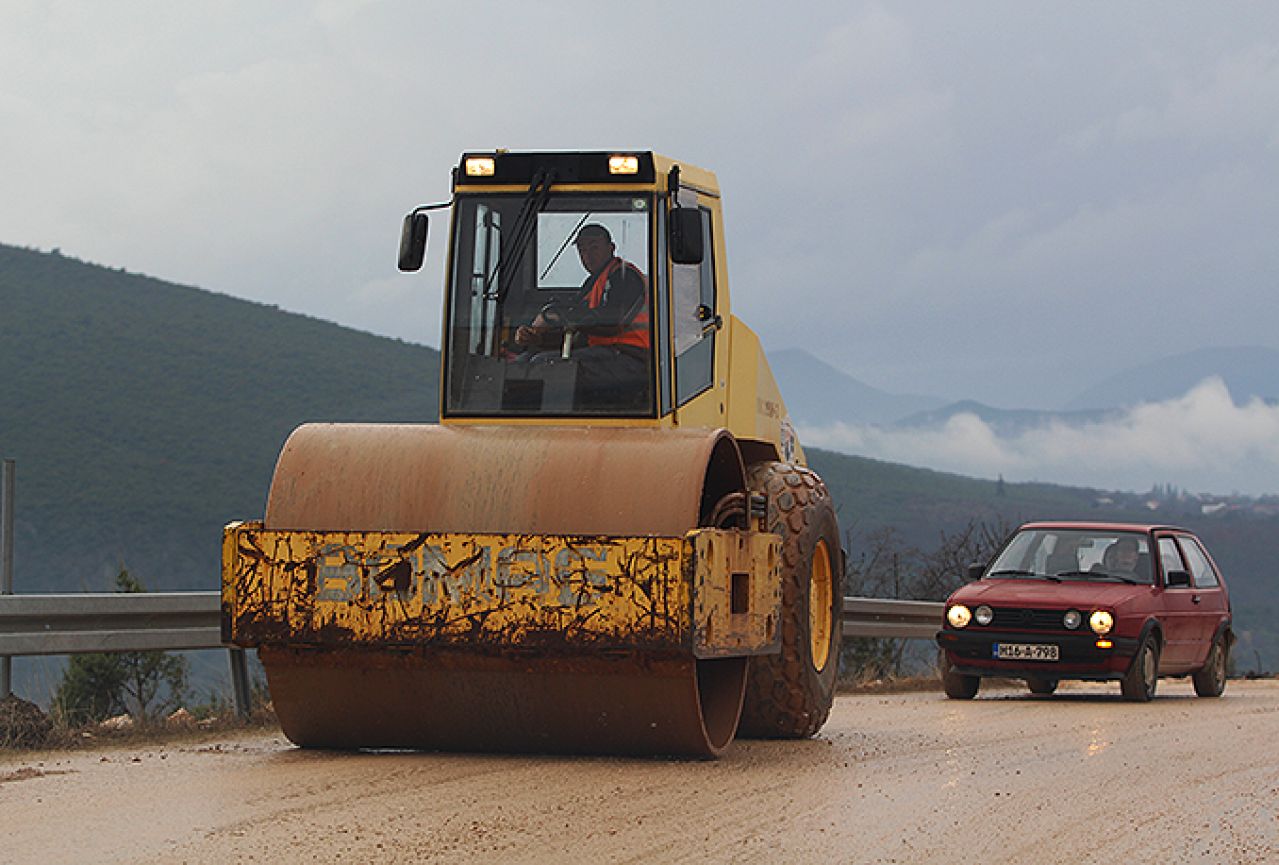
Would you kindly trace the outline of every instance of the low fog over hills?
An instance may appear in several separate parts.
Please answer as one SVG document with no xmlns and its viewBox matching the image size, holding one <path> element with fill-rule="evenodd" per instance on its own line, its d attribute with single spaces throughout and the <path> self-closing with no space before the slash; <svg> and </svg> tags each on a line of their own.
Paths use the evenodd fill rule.
<svg viewBox="0 0 1279 865">
<path fill-rule="evenodd" d="M 778 376 L 788 408 L 806 442 L 838 451 L 984 477 L 1023 481 L 1035 480 L 1134 491 L 1165 483 L 1205 493 L 1279 495 L 1279 351 L 1245 348 L 1194 351 L 1112 376 L 1086 393 L 1109 394 L 1106 402 L 1087 396 L 1069 400 L 1066 405 L 1093 404 L 1091 408 L 1066 408 L 1056 411 L 995 407 L 961 399 L 894 416 L 892 410 L 926 398 L 890 394 L 861 383 L 798 350 L 782 352 Z M 858 408 L 857 400 L 866 399 L 869 410 Z"/>
</svg>

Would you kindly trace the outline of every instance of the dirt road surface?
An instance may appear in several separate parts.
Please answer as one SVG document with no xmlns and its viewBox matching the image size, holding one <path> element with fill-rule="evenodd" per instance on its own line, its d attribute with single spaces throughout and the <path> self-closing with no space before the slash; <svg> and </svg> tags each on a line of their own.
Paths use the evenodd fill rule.
<svg viewBox="0 0 1279 865">
<path fill-rule="evenodd" d="M 404 753 L 339 753 L 296 750 L 278 736 L 259 734 L 222 742 L 65 753 L 0 755 L 0 862 L 13 863 L 449 862 L 1048 863 L 1279 863 L 1279 681 L 1231 682 L 1222 700 L 1196 699 L 1187 684 L 1165 681 L 1153 704 L 1124 704 L 1113 686 L 1068 686 L 1053 699 L 1035 699 L 1018 690 L 986 691 L 974 702 L 950 702 L 936 693 L 842 696 L 819 738 L 801 742 L 739 742 L 718 762 Z"/>
</svg>

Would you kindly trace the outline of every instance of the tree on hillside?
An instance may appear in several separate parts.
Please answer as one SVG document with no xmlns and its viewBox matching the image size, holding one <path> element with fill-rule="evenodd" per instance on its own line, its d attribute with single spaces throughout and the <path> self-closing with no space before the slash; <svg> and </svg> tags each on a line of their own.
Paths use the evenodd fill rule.
<svg viewBox="0 0 1279 865">
<path fill-rule="evenodd" d="M 105 654 L 84 654 L 72 656 L 55 695 L 54 705 L 68 724 L 76 725 L 100 720 L 126 711 L 142 723 L 147 723 L 177 707 L 186 694 L 189 664 L 186 658 L 159 651 Z M 117 591 L 127 593 L 145 592 L 145 588 L 123 568 L 116 578 Z"/>
</svg>

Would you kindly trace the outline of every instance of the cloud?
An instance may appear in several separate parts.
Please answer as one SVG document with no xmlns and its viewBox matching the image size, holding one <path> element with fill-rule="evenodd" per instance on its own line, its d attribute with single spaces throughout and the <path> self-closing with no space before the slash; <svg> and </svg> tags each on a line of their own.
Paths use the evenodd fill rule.
<svg viewBox="0 0 1279 865">
<path fill-rule="evenodd" d="M 1279 494 L 1279 406 L 1256 400 L 1237 406 L 1221 379 L 1209 378 L 1177 399 L 1140 405 L 1109 421 L 1074 425 L 1056 422 L 1002 437 L 974 413 L 957 414 L 939 429 L 901 429 L 841 424 L 800 429 L 801 438 L 809 445 L 891 461 L 982 477 L 1002 476 L 1009 481 L 1041 481 L 1110 489 L 1142 491 L 1157 483 L 1169 483 L 1197 492 L 1220 493 L 1239 492 L 1254 495 Z"/>
<path fill-rule="evenodd" d="M 820 2 L 799 15 L 781 6 L 657 2 L 643 12 L 575 0 L 544 5 L 479 2 L 452 7 L 401 0 L 93 4 L 69 0 L 0 0 L 0 113 L 13 133 L 0 139 L 9 208 L 0 210 L 0 242 L 45 248 L 402 337 L 436 343 L 446 219 L 433 220 L 431 259 L 410 293 L 391 289 L 399 218 L 415 204 L 448 198 L 449 169 L 463 149 L 651 148 L 717 171 L 723 185 L 734 309 L 770 344 L 821 345 L 836 365 L 895 390 L 969 396 L 997 404 L 1033 404 L 1156 356 L 1155 337 L 1175 338 L 1186 348 L 1228 342 L 1274 345 L 1271 306 L 1279 221 L 1274 150 L 1279 141 L 1279 55 L 1271 39 L 1279 13 L 1264 3 L 1221 14 L 1206 6 L 1163 17 L 1129 6 L 1057 13 L 1048 29 L 1042 11 L 1025 4 Z"/>
</svg>

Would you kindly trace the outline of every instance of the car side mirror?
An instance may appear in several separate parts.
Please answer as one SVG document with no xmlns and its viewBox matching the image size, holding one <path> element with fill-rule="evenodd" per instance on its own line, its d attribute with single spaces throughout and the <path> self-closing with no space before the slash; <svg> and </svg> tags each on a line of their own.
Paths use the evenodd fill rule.
<svg viewBox="0 0 1279 865">
<path fill-rule="evenodd" d="M 686 265 L 700 265 L 704 259 L 703 236 L 703 221 L 701 209 L 693 207 L 675 207 L 670 212 L 668 242 L 672 263 Z"/>
<path fill-rule="evenodd" d="M 1171 570 L 1166 573 L 1166 586 L 1170 588 L 1173 587 L 1189 587 L 1191 584 L 1191 576 L 1187 571 L 1181 570 Z"/>
<path fill-rule="evenodd" d="M 979 580 L 982 576 L 987 566 L 985 563 L 970 563 L 967 568 L 967 575 L 969 580 L 972 581 Z"/>
<path fill-rule="evenodd" d="M 399 270 L 406 272 L 418 271 L 422 266 L 426 250 L 428 231 L 428 217 L 426 213 L 414 212 L 405 217 L 402 228 L 398 262 Z"/>
</svg>

